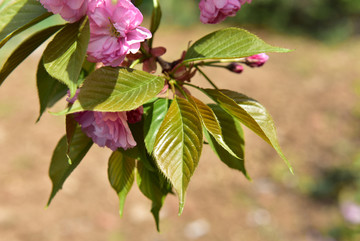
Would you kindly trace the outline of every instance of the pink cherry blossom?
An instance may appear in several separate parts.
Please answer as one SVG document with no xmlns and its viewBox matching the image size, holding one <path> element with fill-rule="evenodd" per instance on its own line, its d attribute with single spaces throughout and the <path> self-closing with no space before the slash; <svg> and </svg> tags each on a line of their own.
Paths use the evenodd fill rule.
<svg viewBox="0 0 360 241">
<path fill-rule="evenodd" d="M 60 14 L 62 18 L 72 23 L 77 21 L 82 18 L 86 14 L 88 5 L 88 0 L 40 0 L 40 3 L 49 11 L 55 14 Z"/>
<path fill-rule="evenodd" d="M 248 66 L 253 67 L 260 67 L 266 63 L 268 61 L 269 57 L 266 53 L 263 53 L 255 55 L 245 58 L 245 62 Z"/>
<path fill-rule="evenodd" d="M 74 113 L 74 118 L 81 126 L 83 132 L 89 137 L 97 144 L 102 147 L 106 146 L 114 151 L 119 148 L 127 149 L 136 146 L 136 143 L 133 137 L 130 129 L 127 123 L 136 123 L 140 121 L 142 117 L 143 111 L 143 107 L 141 106 L 136 109 L 131 111 L 117 112 L 106 112 L 86 111 Z M 78 89 L 75 96 L 71 99 L 67 98 L 67 101 L 71 104 L 75 102 L 79 93 L 79 89 Z M 68 97 L 70 94 L 68 91 Z"/>
<path fill-rule="evenodd" d="M 200 20 L 202 23 L 209 24 L 214 24 L 218 23 L 222 21 L 228 16 L 235 16 L 235 15 L 240 8 L 241 6 L 239 0 L 201 0 L 199 4 L 200 12 Z"/>
<path fill-rule="evenodd" d="M 143 21 L 143 17 L 140 11 L 128 0 L 120 0 L 114 5 L 111 0 L 92 0 L 89 4 L 88 14 L 90 23 L 90 39 L 87 52 L 88 54 L 88 60 L 92 62 L 101 62 L 105 65 L 114 67 L 119 66 L 127 54 L 138 52 L 141 42 L 152 37 L 149 30 L 143 27 L 139 26 Z"/>
</svg>

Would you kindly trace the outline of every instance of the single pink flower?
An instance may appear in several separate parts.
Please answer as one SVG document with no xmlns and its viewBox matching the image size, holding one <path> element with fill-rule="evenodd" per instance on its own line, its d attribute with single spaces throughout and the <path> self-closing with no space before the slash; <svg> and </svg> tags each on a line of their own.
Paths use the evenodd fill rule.
<svg viewBox="0 0 360 241">
<path fill-rule="evenodd" d="M 97 144 L 102 147 L 106 146 L 114 151 L 119 148 L 123 148 L 125 150 L 129 148 L 133 148 L 136 144 L 129 127 L 127 123 L 135 123 L 141 121 L 142 116 L 143 112 L 143 106 L 131 111 L 117 112 L 106 112 L 86 111 L 74 113 L 74 118 L 81 126 L 83 132 L 89 137 Z M 73 103 L 76 99 L 79 92 L 79 89 L 76 94 L 73 98 L 66 100 L 70 103 Z"/>
<path fill-rule="evenodd" d="M 260 67 L 266 63 L 268 61 L 269 57 L 266 53 L 263 53 L 255 55 L 245 58 L 245 62 L 248 66 L 253 67 Z"/>
<path fill-rule="evenodd" d="M 127 54 L 138 52 L 141 43 L 152 36 L 149 30 L 143 27 L 139 26 L 143 21 L 143 17 L 140 11 L 128 0 L 120 0 L 114 5 L 111 0 L 92 0 L 89 4 L 88 14 L 90 23 L 90 39 L 87 51 L 88 55 L 88 60 L 92 62 L 101 62 L 105 65 L 115 67 L 120 65 Z"/>
<path fill-rule="evenodd" d="M 238 63 L 234 63 L 236 62 L 232 63 L 225 67 L 229 70 L 235 73 L 239 73 L 239 74 L 243 72 L 244 69 L 242 65 Z"/>
<path fill-rule="evenodd" d="M 49 11 L 55 14 L 60 14 L 62 18 L 72 23 L 77 21 L 82 18 L 86 14 L 88 5 L 88 0 L 40 0 L 40 3 Z"/>
<path fill-rule="evenodd" d="M 240 8 L 241 6 L 239 0 L 201 0 L 199 4 L 200 12 L 200 21 L 205 24 L 215 24 L 220 22 L 224 20 L 226 17 L 231 16 L 235 16 L 235 15 Z"/>
</svg>

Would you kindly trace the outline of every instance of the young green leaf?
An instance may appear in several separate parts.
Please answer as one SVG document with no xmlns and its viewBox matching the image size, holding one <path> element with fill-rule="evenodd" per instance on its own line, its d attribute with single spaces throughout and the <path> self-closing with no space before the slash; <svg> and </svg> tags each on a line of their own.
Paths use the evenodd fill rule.
<svg viewBox="0 0 360 241">
<path fill-rule="evenodd" d="M 5 1 L 1 3 L 0 8 L 0 48 L 9 40 L 14 36 L 41 21 L 52 15 L 36 0 L 19 0 L 15 1 Z"/>
<path fill-rule="evenodd" d="M 77 112 L 86 110 L 115 112 L 116 111 L 127 111 L 135 109 L 155 97 L 160 92 L 164 85 L 164 81 L 162 77 L 155 76 L 143 71 L 131 69 L 122 68 L 102 67 L 91 74 L 87 77 L 77 99 L 71 108 L 58 114 L 64 114 Z"/>
<path fill-rule="evenodd" d="M 169 100 L 167 99 L 162 99 L 162 98 L 152 103 L 151 108 L 151 110 L 146 117 L 145 115 L 144 126 L 144 130 L 145 140 L 144 138 L 146 148 L 149 154 L 151 154 L 153 150 L 155 139 L 161 124 L 164 119 L 168 109 L 168 104 Z"/>
<path fill-rule="evenodd" d="M 89 22 L 87 18 L 83 18 L 85 20 L 76 22 L 75 23 L 66 25 L 54 38 L 49 44 L 45 50 L 43 55 L 44 67 L 50 75 L 68 86 L 70 90 L 71 96 L 74 96 L 79 84 L 78 81 L 79 77 L 85 57 L 88 43 L 89 42 L 90 34 Z"/>
<path fill-rule="evenodd" d="M 242 158 L 242 154 L 241 156 L 237 156 L 228 146 L 225 142 L 224 139 L 220 125 L 216 116 L 211 108 L 196 98 L 192 96 L 190 98 L 190 102 L 196 107 L 200 115 L 203 125 L 208 132 L 213 136 L 217 143 L 223 147 L 227 152 L 235 157 L 235 158 L 240 159 Z"/>
<path fill-rule="evenodd" d="M 241 58 L 250 56 L 266 52 L 289 52 L 290 50 L 282 48 L 272 46 L 266 43 L 255 35 L 250 33 L 245 30 L 237 28 L 226 28 L 209 34 L 194 43 L 188 50 L 185 57 L 185 62 L 189 62 L 193 61 L 209 59 L 228 59 Z"/>
<path fill-rule="evenodd" d="M 49 75 L 45 69 L 42 60 L 39 61 L 37 72 L 37 86 L 38 94 L 40 105 L 40 112 L 37 121 L 38 122 L 46 109 L 52 106 L 66 94 L 67 90 L 67 86 L 61 83 Z"/>
<path fill-rule="evenodd" d="M 225 142 L 230 149 L 240 158 L 236 158 L 232 155 L 225 149 L 215 140 L 214 136 L 209 135 L 209 134 L 206 130 L 205 134 L 207 141 L 208 139 L 209 144 L 221 161 L 225 163 L 229 167 L 240 171 L 249 179 L 250 179 L 246 171 L 244 163 L 244 136 L 242 128 L 239 121 L 230 115 L 217 105 L 209 105 L 216 115 L 220 123 Z"/>
<path fill-rule="evenodd" d="M 108 170 L 108 177 L 111 185 L 118 195 L 120 203 L 119 212 L 120 216 L 122 216 L 126 197 L 132 186 L 134 181 L 135 171 L 135 159 L 129 157 L 124 155 L 120 151 L 116 151 L 112 153 L 109 159 Z"/>
<path fill-rule="evenodd" d="M 186 100 L 181 98 L 175 97 L 161 125 L 155 140 L 153 154 L 157 163 L 159 168 L 170 181 L 178 195 L 180 204 L 179 210 L 179 214 L 181 214 L 184 206 L 185 197 L 185 193 L 191 177 L 193 174 L 198 164 L 202 148 L 203 136 L 201 121 L 194 106 Z"/>
<path fill-rule="evenodd" d="M 0 85 L 1 85 L 10 73 L 26 58 L 38 47 L 51 36 L 61 28 L 64 26 L 62 25 L 56 25 L 58 26 L 54 26 L 50 27 L 38 32 L 31 36 L 27 39 L 19 46 L 15 49 L 13 53 L 7 59 L 0 71 Z"/>
<path fill-rule="evenodd" d="M 91 139 L 84 134 L 79 126 L 78 126 L 73 136 L 68 156 L 72 159 L 72 164 L 70 165 L 68 161 L 67 152 L 67 140 L 66 136 L 63 136 L 57 145 L 54 151 L 51 162 L 49 170 L 49 175 L 52 182 L 52 191 L 50 197 L 48 201 L 47 206 L 49 206 L 52 200 L 56 194 L 62 187 L 67 178 L 72 172 L 80 163 L 83 158 L 91 147 L 93 143 Z"/>
<path fill-rule="evenodd" d="M 151 211 L 154 217 L 156 224 L 157 230 L 160 231 L 159 222 L 159 213 L 161 208 L 168 193 L 171 193 L 171 185 L 162 185 L 161 180 L 161 173 L 157 171 L 156 172 L 152 172 L 145 168 L 141 162 L 138 162 L 137 167 L 138 172 L 137 173 L 137 181 L 140 191 L 148 198 L 152 201 L 152 206 Z"/>
<path fill-rule="evenodd" d="M 242 94 L 229 90 L 225 90 L 203 89 L 204 92 L 217 103 L 226 111 L 230 114 L 236 118 L 242 123 L 253 131 L 272 146 L 276 150 L 279 155 L 285 162 L 288 166 L 291 172 L 293 172 L 291 166 L 282 151 L 278 142 L 276 132 L 275 126 L 272 118 L 263 106 L 255 100 L 248 97 Z"/>
</svg>

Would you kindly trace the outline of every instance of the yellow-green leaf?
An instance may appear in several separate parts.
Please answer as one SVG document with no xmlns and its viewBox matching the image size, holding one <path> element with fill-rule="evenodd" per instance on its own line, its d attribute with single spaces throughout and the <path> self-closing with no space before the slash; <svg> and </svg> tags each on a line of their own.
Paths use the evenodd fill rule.
<svg viewBox="0 0 360 241">
<path fill-rule="evenodd" d="M 67 85 L 71 93 L 71 97 L 74 96 L 79 84 L 78 81 L 81 70 L 85 57 L 90 35 L 89 21 L 86 17 L 83 21 L 79 21 L 71 24 L 67 24 L 54 38 L 49 44 L 45 50 L 43 56 L 44 67 L 50 75 Z"/>
<path fill-rule="evenodd" d="M 289 168 L 291 172 L 293 172 L 291 166 L 282 151 L 278 142 L 276 132 L 275 126 L 272 118 L 265 108 L 259 102 L 244 95 L 230 90 L 226 90 L 204 89 L 203 91 L 211 98 L 220 105 L 223 109 L 236 118 L 242 123 L 249 128 L 272 146 L 277 152 L 281 158 L 285 161 Z"/>
<path fill-rule="evenodd" d="M 181 98 L 175 97 L 161 125 L 156 138 L 153 153 L 158 166 L 163 173 L 170 181 L 178 195 L 180 204 L 179 213 L 181 215 L 184 205 L 185 197 L 185 193 L 191 178 L 198 164 L 202 148 L 203 136 L 201 121 L 194 106 L 186 100 Z"/>
<path fill-rule="evenodd" d="M 112 112 L 133 110 L 152 99 L 160 92 L 164 85 L 164 81 L 161 77 L 153 75 L 143 71 L 123 68 L 103 67 L 90 74 L 85 80 L 84 84 L 80 91 L 77 101 L 75 101 L 71 108 L 58 114 L 64 114 L 77 112 L 87 110 Z"/>
<path fill-rule="evenodd" d="M 290 50 L 282 48 L 272 46 L 266 43 L 255 35 L 250 33 L 246 30 L 232 27 L 213 32 L 200 39 L 193 44 L 189 49 L 186 54 L 185 58 L 185 62 L 209 59 L 228 59 L 241 58 L 251 56 L 257 54 L 268 52 L 289 52 Z"/>
</svg>

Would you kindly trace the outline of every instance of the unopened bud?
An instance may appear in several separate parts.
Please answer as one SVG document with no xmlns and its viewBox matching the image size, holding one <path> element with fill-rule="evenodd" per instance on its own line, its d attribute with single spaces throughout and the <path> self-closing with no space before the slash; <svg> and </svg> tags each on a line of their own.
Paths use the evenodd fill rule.
<svg viewBox="0 0 360 241">
<path fill-rule="evenodd" d="M 267 54 L 263 53 L 255 55 L 245 58 L 245 62 L 248 66 L 253 67 L 260 67 L 266 63 L 269 58 L 269 56 Z"/>
<path fill-rule="evenodd" d="M 229 64 L 226 68 L 231 71 L 235 73 L 240 73 L 238 74 L 242 73 L 244 68 L 243 67 L 241 64 L 237 63 L 234 62 L 234 63 Z"/>
</svg>

